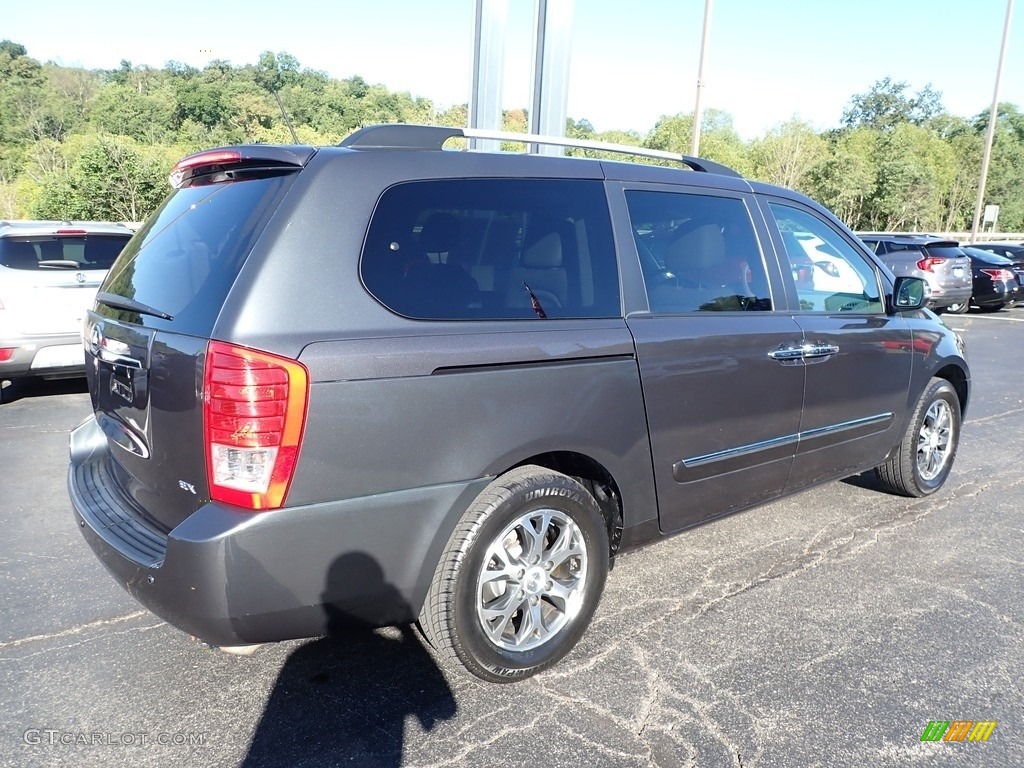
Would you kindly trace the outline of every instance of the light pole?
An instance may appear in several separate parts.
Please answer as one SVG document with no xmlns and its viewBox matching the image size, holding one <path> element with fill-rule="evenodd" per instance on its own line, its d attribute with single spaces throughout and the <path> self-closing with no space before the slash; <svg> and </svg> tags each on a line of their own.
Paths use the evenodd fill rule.
<svg viewBox="0 0 1024 768">
<path fill-rule="evenodd" d="M 704 72 L 708 40 L 712 14 L 713 0 L 705 0 L 705 6 L 696 94 L 696 100 L 694 112 L 690 155 L 698 156 L 699 149 L 702 115 L 701 97 L 704 86 Z"/>
<path fill-rule="evenodd" d="M 1000 83 L 1011 23 L 1014 0 L 1007 0 L 1007 8 L 994 88 L 993 99 L 986 136 L 978 191 L 970 240 L 971 245 L 976 241 L 981 219 L 988 172 L 997 119 Z"/>
</svg>

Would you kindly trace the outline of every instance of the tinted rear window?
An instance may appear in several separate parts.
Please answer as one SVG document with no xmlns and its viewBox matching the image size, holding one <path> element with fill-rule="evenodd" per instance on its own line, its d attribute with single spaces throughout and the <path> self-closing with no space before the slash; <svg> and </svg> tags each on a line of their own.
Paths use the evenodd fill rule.
<svg viewBox="0 0 1024 768">
<path fill-rule="evenodd" d="M 927 254 L 932 257 L 945 258 L 963 258 L 967 256 L 959 247 L 945 246 L 926 246 Z"/>
<path fill-rule="evenodd" d="M 122 235 L 48 236 L 33 236 L 11 237 L 0 239 L 0 264 L 8 268 L 34 270 L 66 269 L 85 270 L 108 270 L 132 235 L 126 233 Z"/>
<path fill-rule="evenodd" d="M 172 316 L 171 321 L 99 304 L 96 309 L 100 314 L 128 322 L 200 336 L 209 336 L 222 305 L 243 263 L 291 179 L 291 175 L 230 182 L 180 189 L 171 194 L 134 237 L 110 270 L 100 290 L 135 300 Z"/>
<path fill-rule="evenodd" d="M 608 210 L 602 182 L 585 180 L 470 179 L 409 182 L 385 190 L 372 219 L 360 264 L 365 286 L 380 302 L 400 315 L 421 319 L 456 319 L 461 320 L 620 317 L 617 267 Z"/>
</svg>

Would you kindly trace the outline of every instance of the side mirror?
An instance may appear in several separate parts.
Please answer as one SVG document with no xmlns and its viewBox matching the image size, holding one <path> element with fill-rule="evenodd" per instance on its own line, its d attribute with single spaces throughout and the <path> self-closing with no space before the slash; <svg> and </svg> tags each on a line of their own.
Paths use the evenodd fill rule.
<svg viewBox="0 0 1024 768">
<path fill-rule="evenodd" d="M 897 277 L 895 283 L 893 293 L 893 312 L 900 312 L 918 310 L 925 306 L 927 300 L 928 288 L 926 282 L 922 279 L 914 277 Z"/>
</svg>

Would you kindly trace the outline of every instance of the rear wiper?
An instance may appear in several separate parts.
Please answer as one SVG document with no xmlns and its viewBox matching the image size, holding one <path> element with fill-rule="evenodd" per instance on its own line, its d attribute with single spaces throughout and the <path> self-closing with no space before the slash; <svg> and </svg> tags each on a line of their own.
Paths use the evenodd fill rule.
<svg viewBox="0 0 1024 768">
<path fill-rule="evenodd" d="M 79 263 L 73 260 L 42 260 L 37 263 L 41 267 L 46 267 L 69 268 L 76 269 L 82 267 Z"/>
<path fill-rule="evenodd" d="M 96 299 L 98 302 L 117 309 L 122 309 L 152 316 L 167 320 L 174 320 L 171 315 L 144 304 L 131 299 L 106 292 L 97 292 Z"/>
<path fill-rule="evenodd" d="M 524 280 L 523 286 L 530 298 L 531 302 L 531 306 L 534 312 L 539 319 L 547 319 L 547 316 L 540 302 L 537 297 Z"/>
</svg>

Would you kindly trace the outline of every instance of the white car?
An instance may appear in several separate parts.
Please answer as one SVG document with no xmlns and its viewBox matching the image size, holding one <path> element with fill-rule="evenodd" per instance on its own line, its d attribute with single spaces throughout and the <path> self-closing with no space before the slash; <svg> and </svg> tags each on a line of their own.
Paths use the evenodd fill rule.
<svg viewBox="0 0 1024 768">
<path fill-rule="evenodd" d="M 84 355 L 80 333 L 86 311 L 92 304 L 100 282 L 134 232 L 125 224 L 91 222 L 1 221 L 0 226 L 0 380 L 32 375 L 53 378 L 84 376 Z"/>
<path fill-rule="evenodd" d="M 862 279 L 846 260 L 833 254 L 829 245 L 816 236 L 797 235 L 797 239 L 813 265 L 813 269 L 810 276 L 813 290 L 826 292 L 860 294 L 865 287 Z"/>
</svg>

